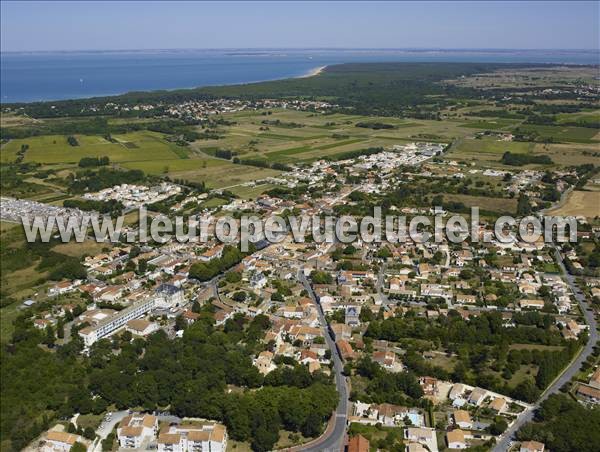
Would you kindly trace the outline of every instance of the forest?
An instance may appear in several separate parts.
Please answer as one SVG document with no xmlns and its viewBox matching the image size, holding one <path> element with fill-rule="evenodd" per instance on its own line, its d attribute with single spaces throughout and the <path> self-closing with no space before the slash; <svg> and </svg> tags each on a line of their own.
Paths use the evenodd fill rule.
<svg viewBox="0 0 600 452">
<path fill-rule="evenodd" d="M 35 329 L 25 315 L 18 318 L 11 344 L 2 355 L 2 417 L 0 424 L 2 438 L 11 440 L 12 450 L 19 450 L 54 421 L 67 418 L 76 413 L 101 413 L 109 407 L 124 409 L 138 406 L 146 410 L 167 409 L 179 417 L 192 416 L 212 419 L 225 423 L 231 439 L 250 442 L 254 451 L 270 451 L 278 439 L 280 430 L 284 429 L 311 437 L 319 435 L 337 403 L 337 395 L 330 377 L 318 372 L 311 375 L 304 366 L 295 363 L 264 378 L 252 364 L 251 356 L 267 347 L 259 341 L 270 324 L 268 317 L 260 315 L 251 320 L 239 316 L 228 321 L 223 329 L 215 329 L 210 308 L 201 308 L 201 319 L 186 328 L 182 339 L 170 340 L 162 330 L 145 339 L 133 339 L 129 333 L 95 343 L 88 356 L 79 355 L 82 345 L 74 329 L 74 336 L 68 344 L 61 346 L 48 345 L 45 332 Z"/>
</svg>

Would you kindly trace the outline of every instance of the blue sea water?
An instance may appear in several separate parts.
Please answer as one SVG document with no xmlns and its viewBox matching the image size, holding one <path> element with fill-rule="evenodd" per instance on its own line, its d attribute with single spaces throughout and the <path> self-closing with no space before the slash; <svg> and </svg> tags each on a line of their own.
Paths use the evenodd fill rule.
<svg viewBox="0 0 600 452">
<path fill-rule="evenodd" d="M 599 64 L 599 53 L 595 50 L 470 50 L 400 49 L 395 50 L 321 49 L 315 50 L 269 49 L 232 49 L 228 50 L 187 50 L 60 52 L 0 53 L 0 99 L 1 103 L 69 99 L 119 94 L 131 91 L 188 88 L 203 86 L 234 84 L 302 76 L 321 66 L 349 62 L 496 62 L 543 63 Z"/>
</svg>

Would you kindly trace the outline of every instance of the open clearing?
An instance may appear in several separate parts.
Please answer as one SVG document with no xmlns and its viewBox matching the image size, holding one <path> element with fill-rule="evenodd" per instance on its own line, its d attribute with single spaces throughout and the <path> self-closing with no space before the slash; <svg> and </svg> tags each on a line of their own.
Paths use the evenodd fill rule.
<svg viewBox="0 0 600 452">
<path fill-rule="evenodd" d="M 478 207 L 482 210 L 512 214 L 516 213 L 517 200 L 508 198 L 492 198 L 480 196 L 475 196 L 459 194 L 444 194 L 444 200 L 447 201 L 462 202 L 467 207 Z"/>
<path fill-rule="evenodd" d="M 589 218 L 600 217 L 600 191 L 572 191 L 569 195 L 565 204 L 557 209 L 547 212 L 552 215 L 573 216 L 584 216 Z"/>
</svg>

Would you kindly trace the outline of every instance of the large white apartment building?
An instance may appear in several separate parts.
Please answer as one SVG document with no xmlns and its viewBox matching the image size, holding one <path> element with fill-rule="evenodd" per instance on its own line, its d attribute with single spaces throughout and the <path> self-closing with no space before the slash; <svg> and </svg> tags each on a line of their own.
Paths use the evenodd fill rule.
<svg viewBox="0 0 600 452">
<path fill-rule="evenodd" d="M 154 440 L 158 431 L 158 420 L 155 416 L 138 414 L 132 414 L 122 419 L 117 428 L 117 437 L 121 448 L 140 448 L 145 440 Z"/>
<path fill-rule="evenodd" d="M 132 305 L 99 322 L 97 325 L 83 328 L 79 333 L 83 340 L 86 347 L 90 347 L 98 340 L 109 336 L 118 330 L 125 327 L 128 321 L 142 317 L 155 307 L 155 298 L 148 298 Z"/>
<path fill-rule="evenodd" d="M 218 424 L 211 424 L 202 426 L 188 425 L 171 425 L 168 430 L 158 436 L 158 452 L 225 452 L 227 445 L 227 432 L 225 426 Z"/>
</svg>

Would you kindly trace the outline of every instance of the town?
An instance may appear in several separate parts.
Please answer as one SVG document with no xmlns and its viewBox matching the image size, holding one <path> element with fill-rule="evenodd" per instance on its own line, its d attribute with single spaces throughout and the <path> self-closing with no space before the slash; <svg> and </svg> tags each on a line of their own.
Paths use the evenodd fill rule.
<svg viewBox="0 0 600 452">
<path fill-rule="evenodd" d="M 284 367 L 304 366 L 311 375 L 337 376 L 338 392 L 348 398 L 348 408 L 334 419 L 349 429 L 348 451 L 367 450 L 374 433 L 398 428 L 408 451 L 460 449 L 499 442 L 531 416 L 541 391 L 558 391 L 556 376 L 590 334 L 595 334 L 595 321 L 580 290 L 561 271 L 564 258 L 577 265 L 577 252 L 545 243 L 434 243 L 334 244 L 296 243 L 290 235 L 278 244 L 268 244 L 244 256 L 231 246 L 212 240 L 201 246 L 197 242 L 135 245 L 114 244 L 84 258 L 85 278 L 60 280 L 23 302 L 22 309 L 31 316 L 33 326 L 44 334 L 47 347 L 81 340 L 81 354 L 94 358 L 105 343 L 114 345 L 162 333 L 171 340 L 185 339 L 196 323 L 208 314 L 215 329 L 229 329 L 244 319 L 263 323 L 252 365 L 265 378 Z M 269 183 L 277 188 L 253 201 L 236 199 L 201 212 L 212 219 L 223 213 L 250 212 L 264 216 L 298 210 L 306 214 L 353 212 L 370 196 L 381 196 L 419 178 L 434 180 L 444 174 L 457 180 L 474 176 L 505 179 L 507 194 L 514 190 L 535 196 L 535 186 L 544 173 L 528 171 L 510 173 L 478 170 L 438 159 L 444 152 L 444 145 L 414 143 L 332 163 L 324 160 L 293 168 L 283 175 L 251 184 Z M 76 442 L 95 452 L 114 439 L 122 449 L 195 450 L 225 451 L 228 443 L 227 427 L 210 419 L 187 418 L 168 413 L 145 413 L 129 409 L 107 414 L 96 431 L 81 430 L 75 416 L 65 428 L 61 423 L 40 436 L 42 450 L 70 450 Z M 175 207 L 201 202 L 214 193 L 181 196 L 184 187 L 165 182 L 156 188 L 123 184 L 85 195 L 86 199 L 101 201 L 118 198 L 127 207 L 138 207 L 159 201 Z M 581 403 L 600 404 L 600 369 L 570 390 Z M 39 215 L 38 203 L 3 202 L 2 217 L 11 220 L 23 215 Z M 586 278 L 586 292 L 600 298 L 600 278 Z M 519 450 L 544 451 L 543 443 L 523 441 Z M 291 197 L 287 195 L 305 184 L 320 188 Z M 415 216 L 430 209 L 389 207 Z M 473 369 L 491 364 L 491 370 L 474 376 Z M 499 343 L 486 337 L 492 330 L 504 340 Z M 210 272 L 226 260 L 227 272 Z M 559 366 L 553 364 L 552 351 L 560 351 Z M 539 368 L 536 380 L 526 378 L 533 368 Z M 400 396 L 388 380 L 408 396 Z M 316 438 L 314 450 L 321 448 Z"/>
</svg>

